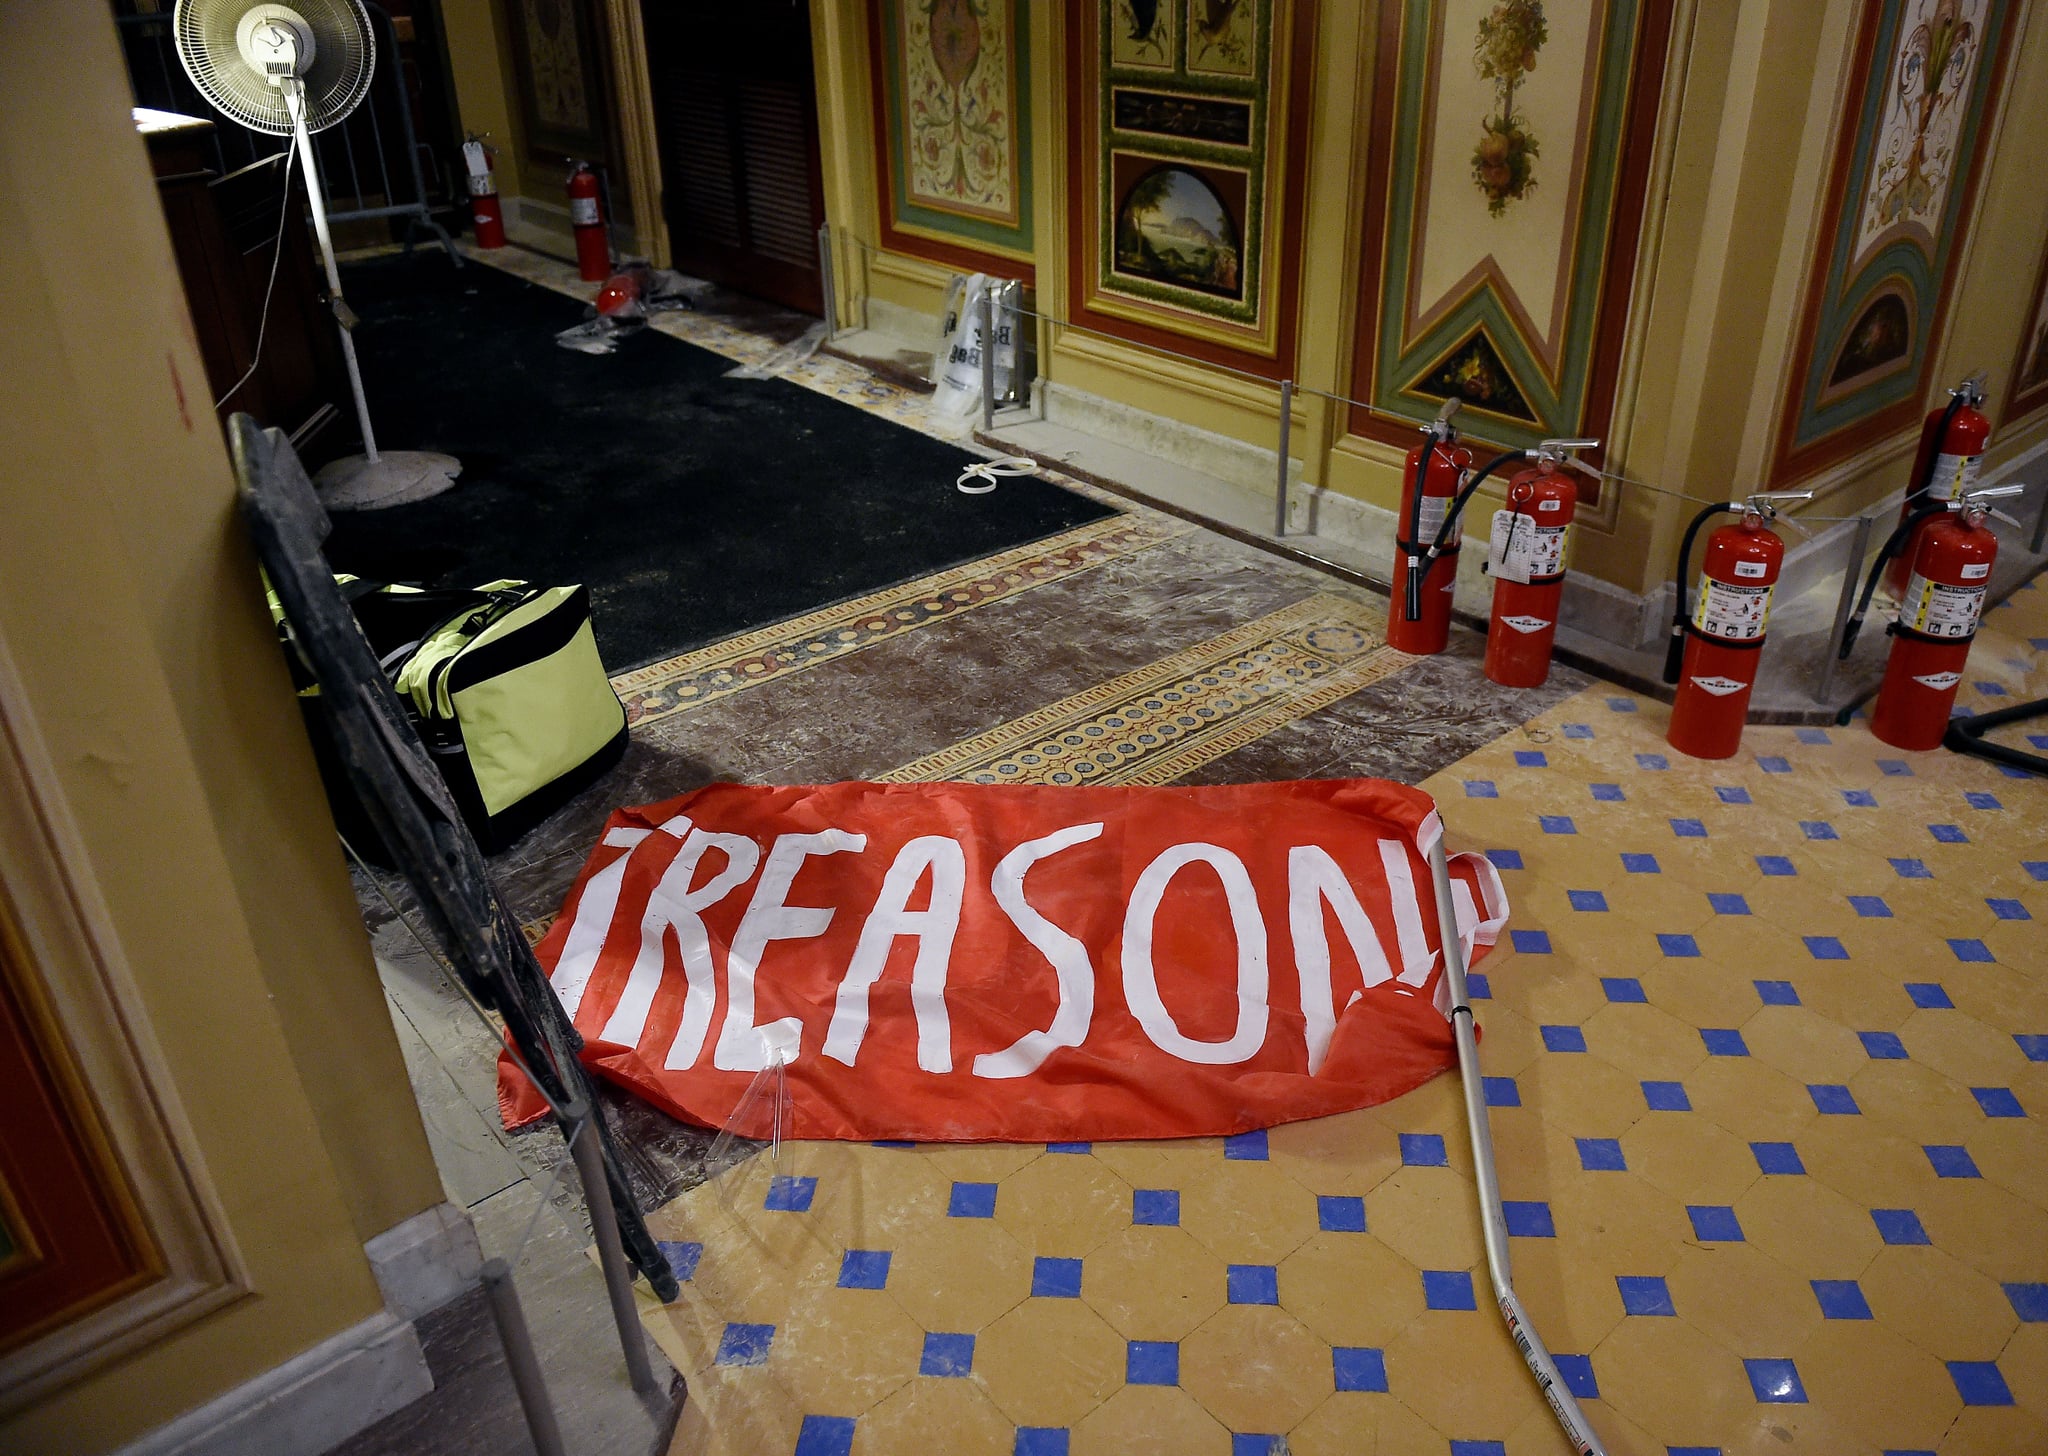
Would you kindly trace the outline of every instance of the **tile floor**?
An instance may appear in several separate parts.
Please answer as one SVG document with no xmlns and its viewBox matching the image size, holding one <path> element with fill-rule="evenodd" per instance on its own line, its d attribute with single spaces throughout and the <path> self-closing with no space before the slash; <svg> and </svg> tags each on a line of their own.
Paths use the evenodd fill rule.
<svg viewBox="0 0 2048 1456">
<path fill-rule="evenodd" d="M 1661 704 L 1597 686 L 1578 693 L 1428 779 L 1456 843 L 1489 851 L 1511 887 L 1512 937 L 1478 979 L 1487 1085 L 1519 1290 L 1602 1437 L 1616 1453 L 2048 1451 L 2048 936 L 2048 785 L 1948 754 L 1901 755 L 1864 729 L 1752 729 L 1737 760 L 1699 764 L 1667 749 Z M 1457 1082 L 1448 1076 L 1390 1105 L 1222 1141 L 976 1147 L 792 1144 L 733 1169 L 653 1216 L 685 1286 L 676 1306 L 646 1308 L 649 1327 L 692 1384 L 675 1451 L 1071 1453 L 1557 1452 L 1566 1448 L 1489 1302 Z M 1973 657 L 1968 706 L 2047 691 L 2048 591 L 2030 587 L 1993 615 Z"/>
</svg>

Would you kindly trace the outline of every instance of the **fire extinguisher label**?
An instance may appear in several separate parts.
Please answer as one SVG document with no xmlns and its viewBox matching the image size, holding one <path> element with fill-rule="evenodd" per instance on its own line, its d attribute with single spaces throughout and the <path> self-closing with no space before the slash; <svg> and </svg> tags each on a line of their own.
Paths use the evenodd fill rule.
<svg viewBox="0 0 2048 1456">
<path fill-rule="evenodd" d="M 570 198 L 570 217 L 573 226 L 589 226 L 598 225 L 600 221 L 598 200 L 594 198 Z"/>
<path fill-rule="evenodd" d="M 494 196 L 498 193 L 492 174 L 488 172 L 480 173 L 473 172 L 468 175 L 467 182 L 469 195 L 475 198 Z"/>
<path fill-rule="evenodd" d="M 1562 574 L 1569 527 L 1540 525 L 1533 516 L 1502 508 L 1493 515 L 1490 535 L 1488 573 L 1496 579 L 1519 583 L 1548 579 Z"/>
<path fill-rule="evenodd" d="M 1434 541 L 1450 508 L 1453 497 L 1424 495 L 1421 501 L 1419 516 L 1419 543 L 1426 546 Z M 1463 530 L 1455 528 L 1445 544 L 1447 549 L 1461 540 Z"/>
<path fill-rule="evenodd" d="M 1961 680 L 1961 673 L 1951 671 L 1938 673 L 1914 676 L 1913 681 L 1936 691 L 1946 691 L 1957 687 Z"/>
<path fill-rule="evenodd" d="M 1967 638 L 1976 632 L 1986 595 L 1985 586 L 1964 587 L 1929 581 L 1916 573 L 1909 578 L 1898 619 L 1901 625 L 1927 636 L 1939 638 Z"/>
<path fill-rule="evenodd" d="M 1743 586 L 1703 577 L 1692 619 L 1694 627 L 1704 635 L 1726 641 L 1745 641 L 1761 639 L 1767 630 L 1772 586 Z"/>
<path fill-rule="evenodd" d="M 1954 501 L 1975 487 L 1983 456 L 1943 453 L 1936 456 L 1929 494 Z"/>
</svg>

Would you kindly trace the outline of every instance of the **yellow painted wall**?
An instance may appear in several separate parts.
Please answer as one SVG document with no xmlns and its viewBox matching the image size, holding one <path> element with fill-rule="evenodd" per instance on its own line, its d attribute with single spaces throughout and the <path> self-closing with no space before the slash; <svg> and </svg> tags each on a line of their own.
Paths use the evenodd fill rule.
<svg viewBox="0 0 2048 1456">
<path fill-rule="evenodd" d="M 108 9 L 89 0 L 0 7 L 0 184 L 11 204 L 0 221 L 0 420 L 7 441 L 0 490 L 0 636 L 18 667 L 121 946 L 253 1282 L 253 1294 L 0 1425 L 0 1450 L 54 1453 L 105 1451 L 364 1319 L 381 1307 L 361 1242 L 443 1198 L 236 512 L 230 475 L 143 146 L 128 117 L 129 91 Z"/>
</svg>

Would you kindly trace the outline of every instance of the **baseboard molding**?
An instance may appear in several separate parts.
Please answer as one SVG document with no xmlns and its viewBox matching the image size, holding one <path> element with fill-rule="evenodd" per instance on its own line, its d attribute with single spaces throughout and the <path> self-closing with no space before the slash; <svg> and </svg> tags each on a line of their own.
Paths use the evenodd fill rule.
<svg viewBox="0 0 2048 1456">
<path fill-rule="evenodd" d="M 317 1456 L 431 1391 L 434 1383 L 413 1325 L 385 1310 L 305 1351 L 121 1449 L 117 1456 Z"/>
<path fill-rule="evenodd" d="M 482 1258 L 474 1228 L 466 1212 L 445 1201 L 406 1220 L 365 1243 L 364 1250 L 384 1299 L 386 1310 L 399 1319 L 410 1321 L 453 1300 L 479 1283 Z"/>
</svg>

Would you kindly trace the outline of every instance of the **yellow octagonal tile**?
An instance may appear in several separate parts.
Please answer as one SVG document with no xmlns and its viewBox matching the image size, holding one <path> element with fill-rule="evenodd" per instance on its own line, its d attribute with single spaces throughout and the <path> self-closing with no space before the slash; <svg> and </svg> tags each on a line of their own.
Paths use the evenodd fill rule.
<svg viewBox="0 0 2048 1456">
<path fill-rule="evenodd" d="M 1015 1443 L 1015 1429 L 975 1379 L 958 1377 L 917 1376 L 855 1421 L 854 1456 L 882 1456 L 886 1453 L 940 1451 L 963 1456 L 1011 1456 Z M 757 1451 L 793 1449 L 760 1447 Z"/>
<path fill-rule="evenodd" d="M 1318 1336 L 1331 1345 L 1381 1347 L 1422 1312 L 1424 1302 L 1418 1268 L 1371 1234 L 1318 1233 L 1278 1265 L 1280 1305 Z"/>
<path fill-rule="evenodd" d="M 1078 1298 L 1032 1298 L 996 1320 L 977 1340 L 973 1370 L 999 1408 L 1018 1426 L 1070 1427 L 1124 1385 L 1127 1341 Z"/>
<path fill-rule="evenodd" d="M 1747 1241 L 1777 1260 L 1795 1274 L 1808 1279 L 1853 1279 L 1866 1268 L 1882 1242 L 1869 1212 L 1809 1177 L 1763 1177 L 1733 1206 Z"/>
<path fill-rule="evenodd" d="M 1937 1180 L 1921 1144 L 1890 1129 L 1885 1123 L 1867 1115 L 1859 1117 L 1835 1116 L 1817 1117 L 1795 1145 L 1809 1175 L 1863 1207 L 1909 1206 Z"/>
<path fill-rule="evenodd" d="M 2015 1453 L 2048 1451 L 2048 1421 L 2028 1409 L 2016 1405 L 2012 1407 L 1969 1407 L 1961 1412 L 1936 1449 L 1940 1456 L 2011 1456 Z"/>
<path fill-rule="evenodd" d="M 1035 1161 L 1001 1181 L 995 1217 L 1027 1251 L 1037 1255 L 1077 1257 L 1087 1254 L 1113 1233 L 1131 1224 L 1133 1187 L 1091 1154 L 1052 1154 Z"/>
<path fill-rule="evenodd" d="M 1318 1229 L 1316 1197 L 1269 1161 L 1219 1159 L 1201 1178 L 1184 1182 L 1181 1188 L 1181 1227 L 1228 1263 L 1277 1263 Z"/>
<path fill-rule="evenodd" d="M 792 1300 L 786 1317 L 778 1323 L 771 1347 L 770 1365 L 800 1411 L 821 1414 L 857 1415 L 916 1376 L 925 1332 L 883 1291 L 840 1289 L 831 1285 L 803 1290 Z"/>
<path fill-rule="evenodd" d="M 938 1332 L 977 1332 L 1027 1297 L 1031 1285 L 1032 1257 L 993 1219 L 948 1218 L 929 1227 L 894 1252 L 886 1291 L 926 1330 Z"/>
<path fill-rule="evenodd" d="M 1872 1060 L 1847 1083 L 1863 1114 L 1891 1131 L 1920 1143 L 1958 1143 L 1982 1124 L 1983 1112 L 1969 1091 L 1935 1069 L 1915 1060 Z"/>
<path fill-rule="evenodd" d="M 1631 1318 L 1623 1321 L 1592 1354 L 1606 1402 L 1662 1442 L 1677 1446 L 1715 1445 L 1721 1434 L 1735 1428 L 1754 1408 L 1754 1397 L 1738 1357 L 1683 1320 L 1668 1318 Z"/>
<path fill-rule="evenodd" d="M 1368 1109 L 1280 1125 L 1267 1132 L 1270 1162 L 1314 1194 L 1362 1194 L 1401 1166 L 1397 1134 Z"/>
<path fill-rule="evenodd" d="M 1178 1387 L 1125 1386 L 1072 1429 L 1070 1456 L 1230 1456 L 1232 1434 L 1189 1394 Z"/>
<path fill-rule="evenodd" d="M 1791 1354 L 1810 1400 L 1831 1412 L 1867 1441 L 1890 1449 L 1935 1448 L 1963 1406 L 1943 1363 L 1875 1321 L 1827 1320 L 1794 1351 L 1756 1351 L 1760 1354 Z"/>
<path fill-rule="evenodd" d="M 1888 1329 L 1942 1360 L 1995 1360 L 2018 1325 L 2017 1315 L 1998 1284 L 1943 1250 L 1929 1246 L 1890 1246 L 1882 1248 L 1858 1281 L 1875 1318 Z"/>
<path fill-rule="evenodd" d="M 1136 1225 L 1106 1240 L 1085 1261 L 1082 1298 L 1126 1339 L 1179 1340 L 1225 1303 L 1225 1262 L 1178 1227 Z"/>
<path fill-rule="evenodd" d="M 1541 1395 L 1499 1315 L 1482 1296 L 1480 1308 L 1473 1312 L 1427 1311 L 1384 1348 L 1390 1390 L 1423 1419 L 1453 1439 L 1503 1439 L 1541 1404 Z"/>
<path fill-rule="evenodd" d="M 1181 1342 L 1180 1371 L 1181 1386 L 1232 1432 L 1279 1433 L 1292 1429 L 1334 1391 L 1330 1346 L 1283 1309 L 1258 1305 L 1227 1305 Z"/>
<path fill-rule="evenodd" d="M 1704 1115 L 1744 1141 L 1794 1141 L 1818 1114 L 1804 1086 L 1753 1057 L 1713 1057 L 1701 1065 L 1685 1084 L 1696 1114 Z"/>
<path fill-rule="evenodd" d="M 1707 1055 L 1697 1028 L 1689 1025 L 1653 1004 L 1621 1003 L 1605 1005 L 1583 1024 L 1588 1052 L 1634 1079 L 1683 1080 Z"/>
<path fill-rule="evenodd" d="M 2048 1208 L 2048 1132 L 2033 1118 L 1990 1117 L 1966 1136 L 1965 1143 L 1983 1176 L 2040 1207 Z"/>
<path fill-rule="evenodd" d="M 1740 1029 L 1751 1054 L 1801 1083 L 1845 1083 L 1869 1061 L 1868 1052 L 1853 1030 L 1807 1006 L 1761 1006 Z"/>
<path fill-rule="evenodd" d="M 1449 1168 L 1403 1167 L 1365 1197 L 1370 1232 L 1419 1269 L 1464 1269 L 1476 1262 L 1482 1252 L 1480 1222 L 1474 1184 Z"/>
<path fill-rule="evenodd" d="M 1568 1353 L 1593 1350 L 1624 1317 L 1611 1256 L 1564 1239 L 1515 1239 L 1511 1251 L 1514 1286 L 1537 1330 L 1551 1347 Z M 1482 1270 L 1474 1278 L 1483 1286 L 1486 1276 Z"/>
<path fill-rule="evenodd" d="M 1639 1080 L 1588 1054 L 1552 1054 L 1542 1058 L 1518 1079 L 1524 1106 L 1546 1122 L 1575 1137 L 1617 1137 L 1647 1112 Z"/>
<path fill-rule="evenodd" d="M 2028 1063 L 2009 1032 L 1991 1027 L 1960 1010 L 1921 1010 L 1908 1019 L 1899 1034 L 1913 1060 L 1940 1071 L 1963 1086 L 2003 1085 Z M 1960 968 L 1948 980 L 1968 980 L 1968 972 Z"/>
<path fill-rule="evenodd" d="M 1704 1116 L 1694 1115 L 1646 1116 L 1620 1138 L 1629 1170 L 1686 1204 L 1731 1204 L 1761 1176 L 1749 1145 Z"/>
<path fill-rule="evenodd" d="M 1670 1267 L 1691 1237 L 1691 1226 L 1682 1204 L 1644 1179 L 1622 1174 L 1586 1175 L 1561 1184 L 1550 1201 L 1558 1239 L 1594 1260 L 1603 1261 L 1618 1272 L 1655 1275 Z"/>
<path fill-rule="evenodd" d="M 1336 1392 L 1288 1434 L 1287 1456 L 1357 1456 L 1368 1452 L 1375 1456 L 1444 1456 L 1448 1439 L 1390 1394 L 1385 1393 Z"/>
<path fill-rule="evenodd" d="M 1748 1353 L 1791 1350 L 1820 1324 L 1822 1315 L 1809 1280 L 1750 1244 L 1729 1242 L 1696 1245 L 1685 1250 L 1665 1279 L 1677 1317 L 1705 1332 L 1730 1349 Z"/>
<path fill-rule="evenodd" d="M 1933 1244 L 1999 1281 L 2048 1281 L 2048 1213 L 1982 1177 L 1940 1179 L 1934 1188 L 1923 1193 L 1915 1207 Z"/>
</svg>

